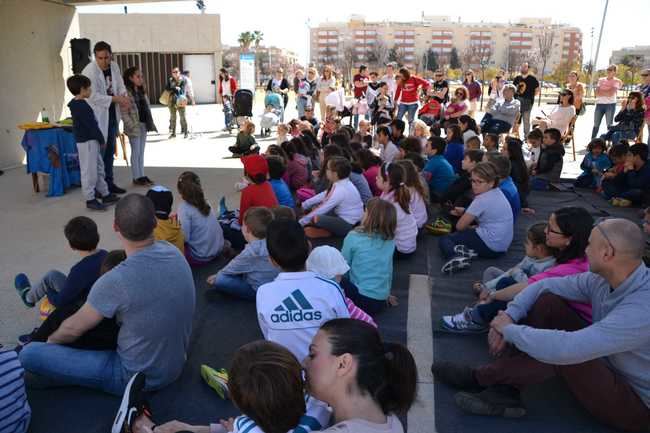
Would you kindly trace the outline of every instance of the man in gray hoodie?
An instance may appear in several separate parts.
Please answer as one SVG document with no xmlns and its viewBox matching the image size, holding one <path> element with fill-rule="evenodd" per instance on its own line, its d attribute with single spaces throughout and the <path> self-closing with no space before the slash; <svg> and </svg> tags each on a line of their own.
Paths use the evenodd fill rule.
<svg viewBox="0 0 650 433">
<path fill-rule="evenodd" d="M 597 224 L 592 230 L 586 252 L 590 267 L 590 272 L 559 278 L 544 279 L 527 287 L 493 320 L 488 338 L 492 354 L 503 354 L 493 363 L 475 369 L 450 363 L 434 363 L 431 370 L 438 380 L 464 390 L 456 395 L 455 401 L 466 412 L 483 415 L 517 417 L 526 414 L 518 391 L 523 387 L 542 382 L 554 376 L 561 377 L 579 402 L 598 420 L 617 429 L 632 431 L 645 431 L 650 425 L 650 270 L 641 261 L 644 248 L 644 237 L 638 226 L 626 219 L 608 219 Z M 592 303 L 593 324 L 587 323 L 567 304 L 568 300 Z M 514 346 L 503 352 L 508 343 Z"/>
</svg>

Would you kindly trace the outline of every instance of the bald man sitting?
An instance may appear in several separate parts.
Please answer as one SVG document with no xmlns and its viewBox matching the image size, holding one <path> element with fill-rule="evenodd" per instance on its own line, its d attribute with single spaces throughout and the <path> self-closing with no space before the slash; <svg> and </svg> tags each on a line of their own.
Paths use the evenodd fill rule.
<svg viewBox="0 0 650 433">
<path fill-rule="evenodd" d="M 542 382 L 554 376 L 561 377 L 578 401 L 597 419 L 617 429 L 644 432 L 650 425 L 650 270 L 642 263 L 644 237 L 639 227 L 626 219 L 608 219 L 597 224 L 591 232 L 586 253 L 590 266 L 590 272 L 559 278 L 544 279 L 527 287 L 492 322 L 488 339 L 492 354 L 501 356 L 494 362 L 476 369 L 451 363 L 434 363 L 431 369 L 438 380 L 463 390 L 455 396 L 456 403 L 465 411 L 481 415 L 519 417 L 525 414 L 519 391 L 523 387 Z M 593 322 L 590 326 L 567 304 L 567 300 L 592 303 Z"/>
</svg>

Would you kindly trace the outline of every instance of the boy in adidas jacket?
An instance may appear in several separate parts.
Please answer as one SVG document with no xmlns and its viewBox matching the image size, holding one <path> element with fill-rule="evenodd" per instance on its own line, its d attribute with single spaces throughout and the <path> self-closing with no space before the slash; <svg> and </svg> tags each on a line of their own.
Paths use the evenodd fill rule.
<svg viewBox="0 0 650 433">
<path fill-rule="evenodd" d="M 289 349 L 300 362 L 308 355 L 308 348 L 312 339 L 322 324 L 334 318 L 350 318 L 342 291 L 338 284 L 314 273 L 305 271 L 305 266 L 309 253 L 309 245 L 302 226 L 296 222 L 285 218 L 271 222 L 267 231 L 267 248 L 272 262 L 282 271 L 274 281 L 263 285 L 258 288 L 256 296 L 256 308 L 260 327 L 265 339 L 279 343 Z"/>
</svg>

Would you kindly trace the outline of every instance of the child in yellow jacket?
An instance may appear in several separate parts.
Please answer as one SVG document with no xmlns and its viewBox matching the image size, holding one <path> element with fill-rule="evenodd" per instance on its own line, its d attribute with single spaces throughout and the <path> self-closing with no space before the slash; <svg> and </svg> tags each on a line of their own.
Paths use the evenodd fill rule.
<svg viewBox="0 0 650 433">
<path fill-rule="evenodd" d="M 168 189 L 160 185 L 156 185 L 149 190 L 146 195 L 154 203 L 157 225 L 154 231 L 154 236 L 156 240 L 162 240 L 167 241 L 176 246 L 182 254 L 184 252 L 184 236 L 177 218 L 170 216 L 173 203 L 173 193 Z"/>
</svg>

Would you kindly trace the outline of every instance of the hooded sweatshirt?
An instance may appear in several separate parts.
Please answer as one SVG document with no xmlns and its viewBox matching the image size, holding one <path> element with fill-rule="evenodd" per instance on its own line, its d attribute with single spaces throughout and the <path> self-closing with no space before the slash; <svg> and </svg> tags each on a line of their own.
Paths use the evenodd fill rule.
<svg viewBox="0 0 650 433">
<path fill-rule="evenodd" d="M 161 240 L 169 242 L 178 248 L 181 253 L 184 253 L 184 235 L 179 223 L 175 220 L 157 218 L 157 225 L 154 230 L 154 236 L 156 240 Z"/>
</svg>

